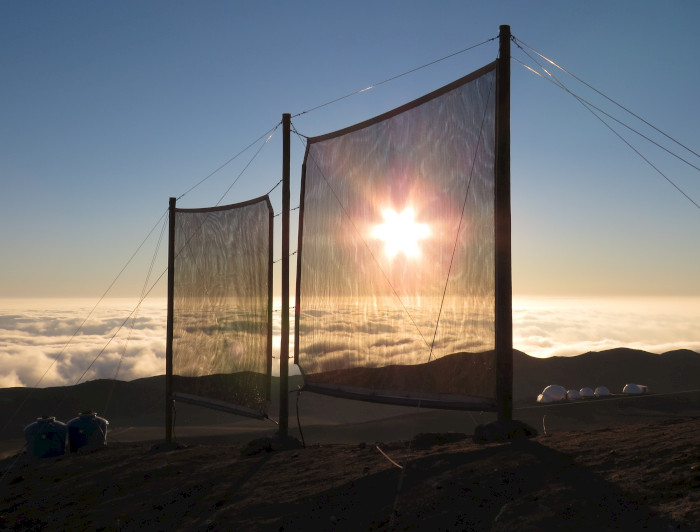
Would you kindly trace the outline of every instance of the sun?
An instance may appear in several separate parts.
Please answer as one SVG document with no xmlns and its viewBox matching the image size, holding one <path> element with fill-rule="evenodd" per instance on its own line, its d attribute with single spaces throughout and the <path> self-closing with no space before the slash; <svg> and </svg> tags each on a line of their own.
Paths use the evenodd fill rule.
<svg viewBox="0 0 700 532">
<path fill-rule="evenodd" d="M 430 235 L 430 230 L 427 224 L 419 223 L 415 222 L 415 215 L 412 207 L 408 207 L 399 213 L 391 209 L 387 209 L 382 212 L 384 223 L 374 227 L 372 233 L 372 237 L 383 240 L 385 244 L 385 252 L 391 259 L 399 253 L 403 253 L 407 257 L 416 257 L 420 255 L 420 250 L 418 241 L 427 237 Z"/>
</svg>

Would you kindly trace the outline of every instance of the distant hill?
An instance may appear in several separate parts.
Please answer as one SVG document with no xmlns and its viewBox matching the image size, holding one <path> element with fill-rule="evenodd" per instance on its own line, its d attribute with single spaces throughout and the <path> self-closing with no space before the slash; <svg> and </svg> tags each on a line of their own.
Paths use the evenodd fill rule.
<svg viewBox="0 0 700 532">
<path fill-rule="evenodd" d="M 592 388 L 603 385 L 607 387 L 614 393 L 621 393 L 625 384 L 634 383 L 647 385 L 652 393 L 668 393 L 676 391 L 695 390 L 700 389 L 700 353 L 688 350 L 676 350 L 659 355 L 639 350 L 624 348 L 618 348 L 597 352 L 590 352 L 574 357 L 535 358 L 514 350 L 514 397 L 516 401 L 534 400 L 545 387 L 551 384 L 558 384 L 568 389 L 579 389 L 585 386 Z"/>
<path fill-rule="evenodd" d="M 614 393 L 620 393 L 625 384 L 631 382 L 648 385 L 653 394 L 700 389 L 700 353 L 687 350 L 672 351 L 660 355 L 632 349 L 619 348 L 598 352 L 591 352 L 573 357 L 536 358 L 518 351 L 514 351 L 514 398 L 517 404 L 532 403 L 547 384 L 558 384 L 568 388 L 606 386 Z M 32 389 L 28 388 L 12 388 L 0 389 L 0 426 L 6 433 L 0 434 L 0 438 L 17 437 L 23 427 L 42 415 L 52 415 L 65 422 L 74 417 L 81 411 L 92 410 L 107 418 L 112 426 L 151 426 L 164 424 L 165 377 L 159 376 L 130 381 L 96 380 L 73 386 Z M 407 411 L 402 407 L 344 400 L 305 392 L 301 398 L 305 423 L 356 423 L 399 415 Z M 237 424 L 236 416 L 202 408 L 178 404 L 176 410 L 178 424 L 202 425 L 223 423 Z M 270 417 L 276 417 L 279 401 L 279 378 L 273 378 Z M 292 376 L 289 382 L 289 389 L 292 393 L 303 381 L 301 376 Z M 290 393 L 290 418 L 294 416 L 296 394 Z"/>
<path fill-rule="evenodd" d="M 94 411 L 112 421 L 122 422 L 128 420 L 129 425 L 151 425 L 155 416 L 164 417 L 165 376 L 160 376 L 134 380 L 129 382 L 104 379 L 90 381 L 73 386 L 38 388 L 12 388 L 0 389 L 0 420 L 3 420 L 1 427 L 7 426 L 7 430 L 15 430 L 30 423 L 40 416 L 54 416 L 65 423 L 82 411 L 89 410 Z"/>
</svg>

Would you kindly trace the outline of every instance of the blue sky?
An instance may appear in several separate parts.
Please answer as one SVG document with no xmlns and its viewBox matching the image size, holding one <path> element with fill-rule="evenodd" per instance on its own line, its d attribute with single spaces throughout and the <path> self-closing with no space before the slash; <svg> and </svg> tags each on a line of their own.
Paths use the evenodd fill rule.
<svg viewBox="0 0 700 532">
<path fill-rule="evenodd" d="M 169 197 L 181 195 L 278 123 L 283 112 L 295 114 L 497 36 L 499 24 L 511 24 L 512 34 L 696 151 L 700 145 L 696 25 L 700 17 L 700 5 L 692 1 L 656 2 L 439 2 L 392 1 L 378 2 L 36 2 L 0 2 L 0 228 L 0 297 L 100 297 L 152 228 L 157 229 L 109 295 L 138 296 L 152 257 Z M 569 95 L 512 62 L 513 277 L 516 294 L 659 295 L 700 295 L 700 211 Z M 295 118 L 294 127 L 305 136 L 319 135 L 389 110 L 482 66 L 497 56 L 496 40 L 361 94 Z M 266 194 L 281 176 L 281 133 L 279 129 L 243 174 L 259 143 L 180 200 L 186 208 L 213 205 L 236 180 L 223 202 L 233 203 Z M 624 134 L 670 178 L 700 204 L 700 173 L 632 135 Z M 296 206 L 303 144 L 293 137 L 292 206 Z M 609 104 L 570 78 L 563 78 L 572 90 L 612 110 Z M 700 167 L 699 159 L 664 141 L 673 150 Z M 279 187 L 270 198 L 277 213 L 281 205 Z M 154 275 L 163 271 L 164 244 Z M 527 63 L 530 59 L 514 47 L 513 56 Z M 643 127 L 628 116 L 623 119 L 635 127 Z M 163 282 L 153 293 L 164 294 Z"/>
</svg>

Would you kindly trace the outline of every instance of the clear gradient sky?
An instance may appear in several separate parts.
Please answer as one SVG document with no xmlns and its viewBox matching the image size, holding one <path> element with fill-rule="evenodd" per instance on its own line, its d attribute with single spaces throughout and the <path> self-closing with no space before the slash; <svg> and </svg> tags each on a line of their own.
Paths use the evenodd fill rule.
<svg viewBox="0 0 700 532">
<path fill-rule="evenodd" d="M 298 113 L 497 36 L 499 24 L 511 24 L 512 34 L 697 152 L 700 147 L 697 25 L 700 20 L 700 4 L 692 0 L 667 2 L 611 1 L 559 2 L 523 1 L 189 2 L 171 0 L 142 2 L 0 2 L 0 297 L 100 297 L 153 227 L 154 233 L 109 295 L 134 296 L 141 292 L 170 196 L 180 196 L 278 123 L 283 112 Z M 700 295 L 700 211 L 572 97 L 512 61 L 512 181 L 514 293 L 536 295 Z M 389 110 L 453 80 L 497 58 L 497 40 L 361 94 L 292 119 L 296 129 L 307 137 L 325 133 Z M 234 203 L 266 194 L 281 177 L 281 134 L 279 129 L 243 174 L 259 143 L 179 200 L 183 208 L 215 205 L 235 181 L 222 203 Z M 620 129 L 664 174 L 700 204 L 700 172 Z M 293 138 L 292 207 L 297 206 L 303 144 Z M 562 78 L 573 90 L 610 110 L 612 106 L 570 78 Z M 668 147 L 700 167 L 698 158 L 665 141 Z M 152 280 L 163 271 L 165 250 L 163 243 Z M 271 195 L 276 213 L 282 208 L 279 187 Z M 513 56 L 529 64 L 533 62 L 514 46 Z M 644 127 L 629 117 L 622 118 L 633 127 Z M 165 294 L 162 281 L 153 294 Z"/>
</svg>

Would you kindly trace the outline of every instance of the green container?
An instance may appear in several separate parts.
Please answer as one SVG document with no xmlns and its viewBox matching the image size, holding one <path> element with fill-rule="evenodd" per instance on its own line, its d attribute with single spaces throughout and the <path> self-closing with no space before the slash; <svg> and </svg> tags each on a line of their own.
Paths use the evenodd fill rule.
<svg viewBox="0 0 700 532">
<path fill-rule="evenodd" d="M 59 456 L 65 454 L 66 444 L 67 428 L 66 424 L 56 420 L 55 417 L 45 416 L 37 418 L 37 421 L 25 427 L 24 431 L 28 453 L 35 458 L 43 458 Z"/>
<path fill-rule="evenodd" d="M 93 448 L 99 448 L 106 445 L 108 421 L 100 417 L 95 412 L 88 411 L 81 412 L 78 416 L 67 423 L 69 446 L 71 452 L 75 452 L 84 447 Z"/>
</svg>

